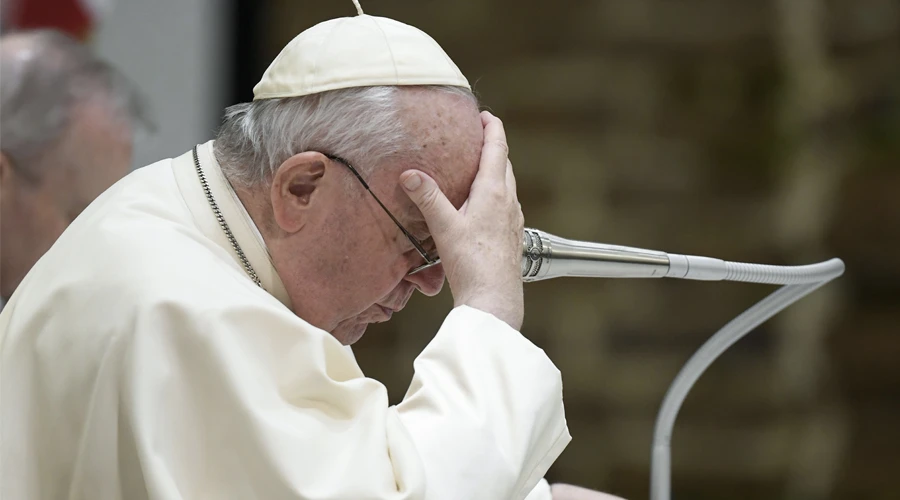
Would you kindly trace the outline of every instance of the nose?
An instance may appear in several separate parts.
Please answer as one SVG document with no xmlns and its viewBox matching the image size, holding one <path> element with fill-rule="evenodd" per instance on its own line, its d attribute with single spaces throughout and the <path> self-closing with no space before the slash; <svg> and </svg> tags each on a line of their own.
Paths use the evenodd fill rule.
<svg viewBox="0 0 900 500">
<path fill-rule="evenodd" d="M 415 285 L 420 292 L 427 296 L 434 296 L 438 294 L 442 288 L 445 278 L 445 274 L 441 263 L 411 275 L 407 275 L 404 279 L 409 282 Z"/>
</svg>

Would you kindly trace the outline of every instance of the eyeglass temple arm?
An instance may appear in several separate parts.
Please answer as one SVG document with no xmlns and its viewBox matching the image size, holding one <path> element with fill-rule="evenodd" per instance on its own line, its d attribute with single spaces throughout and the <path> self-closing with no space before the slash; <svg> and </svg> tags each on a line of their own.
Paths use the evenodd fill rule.
<svg viewBox="0 0 900 500">
<path fill-rule="evenodd" d="M 403 227 L 403 226 L 393 215 L 374 193 L 358 171 L 347 161 L 334 155 L 325 154 L 325 156 L 331 159 L 339 162 L 347 166 L 356 178 L 360 181 L 363 186 L 370 194 L 401 231 L 410 241 L 418 252 L 429 265 L 434 262 L 427 254 L 424 248 L 418 240 Z"/>
</svg>

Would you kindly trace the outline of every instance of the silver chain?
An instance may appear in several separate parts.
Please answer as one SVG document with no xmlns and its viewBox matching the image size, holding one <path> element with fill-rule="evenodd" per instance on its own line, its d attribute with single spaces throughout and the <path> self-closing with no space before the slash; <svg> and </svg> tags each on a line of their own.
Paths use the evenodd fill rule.
<svg viewBox="0 0 900 500">
<path fill-rule="evenodd" d="M 237 241 L 224 218 L 213 196 L 208 183 L 200 165 L 196 144 L 193 149 L 193 158 L 197 174 L 206 197 L 213 212 L 217 220 L 237 255 L 248 275 L 255 284 L 262 288 L 261 281 Z"/>
</svg>

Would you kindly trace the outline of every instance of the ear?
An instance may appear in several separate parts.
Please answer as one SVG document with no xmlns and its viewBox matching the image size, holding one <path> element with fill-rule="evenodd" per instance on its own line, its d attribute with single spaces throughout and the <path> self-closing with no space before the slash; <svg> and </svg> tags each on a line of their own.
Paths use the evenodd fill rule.
<svg viewBox="0 0 900 500">
<path fill-rule="evenodd" d="M 275 221 L 284 232 L 295 233 L 304 226 L 310 209 L 319 197 L 326 166 L 327 157 L 317 152 L 303 152 L 289 158 L 280 165 L 273 176 L 270 195 Z"/>
</svg>

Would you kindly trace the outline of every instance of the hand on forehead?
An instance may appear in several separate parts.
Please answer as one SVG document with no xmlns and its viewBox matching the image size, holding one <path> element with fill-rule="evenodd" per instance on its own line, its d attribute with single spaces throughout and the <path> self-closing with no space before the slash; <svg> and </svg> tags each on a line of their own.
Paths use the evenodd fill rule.
<svg viewBox="0 0 900 500">
<path fill-rule="evenodd" d="M 459 208 L 468 197 L 469 189 L 477 173 L 484 137 L 484 128 L 475 102 L 457 95 L 433 92 L 411 93 L 406 97 L 403 111 L 416 153 L 416 160 L 400 167 L 399 171 L 391 172 L 392 180 L 397 184 L 399 176 L 404 170 L 415 169 L 423 171 L 434 179 L 453 205 Z M 398 187 L 398 193 L 407 198 Z"/>
</svg>

